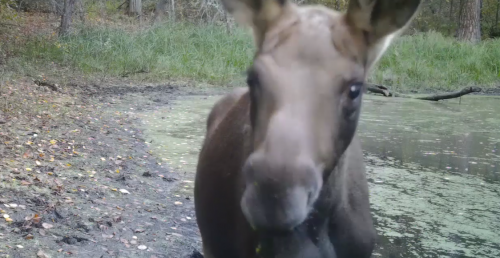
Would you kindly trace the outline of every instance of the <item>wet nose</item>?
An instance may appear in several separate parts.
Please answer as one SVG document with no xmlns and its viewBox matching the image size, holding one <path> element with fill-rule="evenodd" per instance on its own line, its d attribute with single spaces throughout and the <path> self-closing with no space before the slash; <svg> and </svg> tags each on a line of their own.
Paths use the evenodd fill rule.
<svg viewBox="0 0 500 258">
<path fill-rule="evenodd" d="M 288 231 L 301 224 L 307 217 L 319 194 L 322 184 L 321 170 L 320 172 L 310 159 L 299 159 L 294 161 L 283 163 L 279 163 L 269 159 L 266 155 L 260 154 L 254 154 L 248 159 L 243 170 L 246 183 L 246 187 L 241 202 L 241 206 L 244 214 L 250 224 L 256 229 L 270 231 Z"/>
</svg>

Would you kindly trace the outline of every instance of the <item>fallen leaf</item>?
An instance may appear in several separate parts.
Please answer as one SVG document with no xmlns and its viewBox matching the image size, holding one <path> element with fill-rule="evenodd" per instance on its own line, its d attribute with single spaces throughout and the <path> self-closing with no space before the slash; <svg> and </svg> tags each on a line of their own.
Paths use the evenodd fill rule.
<svg viewBox="0 0 500 258">
<path fill-rule="evenodd" d="M 11 217 L 7 214 L 3 214 L 3 217 L 6 219 Z"/>
<path fill-rule="evenodd" d="M 23 180 L 19 183 L 21 183 L 21 185 L 28 186 L 26 185 L 31 185 L 31 183 L 27 181 Z"/>
<path fill-rule="evenodd" d="M 41 217 L 37 214 L 35 214 L 33 220 L 34 223 L 36 224 L 40 223 L 41 219 Z"/>
<path fill-rule="evenodd" d="M 13 219 L 9 218 L 5 218 L 5 221 L 8 222 L 13 222 Z"/>
<path fill-rule="evenodd" d="M 39 161 L 35 161 L 35 162 L 37 166 L 41 166 L 41 162 Z"/>
<path fill-rule="evenodd" d="M 25 236 L 25 239 L 28 240 L 33 239 L 33 235 L 31 234 L 27 234 L 29 235 Z"/>
<path fill-rule="evenodd" d="M 25 248 L 21 245 L 16 245 L 16 247 L 18 247 L 20 249 Z"/>
<path fill-rule="evenodd" d="M 30 168 L 26 168 L 26 171 L 32 171 L 32 169 Z"/>
<path fill-rule="evenodd" d="M 42 223 L 42 227 L 46 229 L 54 228 L 53 227 L 53 225 L 48 223 Z"/>
<path fill-rule="evenodd" d="M 173 204 L 178 205 L 182 205 L 182 202 L 177 201 Z"/>
<path fill-rule="evenodd" d="M 130 192 L 125 189 L 120 189 L 119 191 L 122 193 L 126 194 L 130 194 Z"/>
<path fill-rule="evenodd" d="M 102 234 L 103 239 L 104 238 L 109 238 L 107 239 L 113 238 L 113 235 Z"/>
<path fill-rule="evenodd" d="M 138 248 L 138 249 L 143 250 L 147 249 L 147 246 L 143 245 L 139 245 Z"/>
</svg>

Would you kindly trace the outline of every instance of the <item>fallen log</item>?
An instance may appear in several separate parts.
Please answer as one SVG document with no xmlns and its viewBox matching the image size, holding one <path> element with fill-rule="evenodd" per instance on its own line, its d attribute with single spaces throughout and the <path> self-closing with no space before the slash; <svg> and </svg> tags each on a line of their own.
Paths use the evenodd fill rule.
<svg viewBox="0 0 500 258">
<path fill-rule="evenodd" d="M 463 88 L 462 90 L 453 92 L 441 93 L 436 94 L 427 96 L 411 96 L 389 91 L 389 89 L 382 85 L 369 84 L 367 87 L 367 91 L 377 94 L 383 95 L 387 97 L 392 97 L 411 98 L 415 99 L 433 101 L 437 101 L 447 99 L 458 98 L 464 95 L 477 92 L 481 92 L 483 90 L 479 87 L 473 86 Z"/>
</svg>

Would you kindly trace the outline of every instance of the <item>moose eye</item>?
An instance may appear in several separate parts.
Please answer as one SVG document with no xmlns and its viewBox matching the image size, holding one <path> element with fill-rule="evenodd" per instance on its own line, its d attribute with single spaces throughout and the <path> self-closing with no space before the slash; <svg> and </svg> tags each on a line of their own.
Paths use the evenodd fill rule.
<svg viewBox="0 0 500 258">
<path fill-rule="evenodd" d="M 351 100 L 354 100 L 360 95 L 363 84 L 364 83 L 355 83 L 350 86 L 348 95 Z"/>
</svg>

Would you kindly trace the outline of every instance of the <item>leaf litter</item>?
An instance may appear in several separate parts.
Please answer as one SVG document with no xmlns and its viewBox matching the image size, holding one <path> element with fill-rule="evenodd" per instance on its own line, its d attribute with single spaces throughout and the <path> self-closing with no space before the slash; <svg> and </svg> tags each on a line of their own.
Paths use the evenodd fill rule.
<svg viewBox="0 0 500 258">
<path fill-rule="evenodd" d="M 111 92 L 107 94 L 92 95 L 90 87 L 85 85 L 59 92 L 54 92 L 35 85 L 29 80 L 20 79 L 1 84 L 0 98 L 9 100 L 8 104 L 0 109 L 5 122 L 0 129 L 0 203 L 3 207 L 0 211 L 4 219 L 0 224 L 0 245 L 8 248 L 2 248 L 0 254 L 25 257 L 58 257 L 59 253 L 76 256 L 90 253 L 93 258 L 112 253 L 121 253 L 123 257 L 150 257 L 147 253 L 152 250 L 167 257 L 181 257 L 201 247 L 195 220 L 186 221 L 185 217 L 194 217 L 193 203 L 187 199 L 183 205 L 175 205 L 174 192 L 185 197 L 186 193 L 179 193 L 181 171 L 170 170 L 169 162 L 161 159 L 144 140 L 142 130 L 137 127 L 140 121 L 136 110 L 152 110 L 160 106 L 151 99 L 164 98 L 164 103 L 178 95 L 172 86 L 144 86 L 145 92 L 135 91 L 133 86 L 127 88 L 114 86 L 98 87 L 98 91 Z M 164 239 L 159 236 L 172 233 L 172 228 L 191 237 L 182 239 Z M 136 230 L 141 234 L 141 240 L 131 238 Z"/>
</svg>

